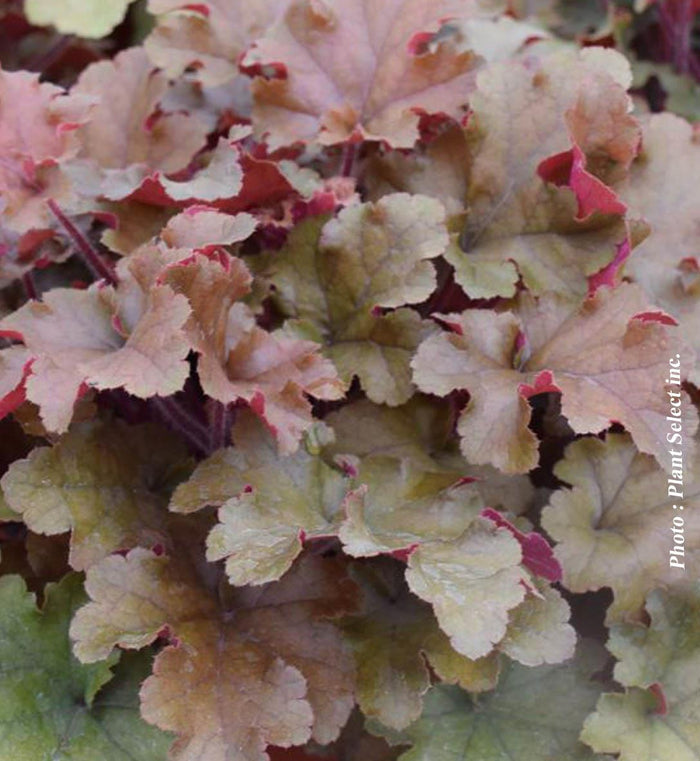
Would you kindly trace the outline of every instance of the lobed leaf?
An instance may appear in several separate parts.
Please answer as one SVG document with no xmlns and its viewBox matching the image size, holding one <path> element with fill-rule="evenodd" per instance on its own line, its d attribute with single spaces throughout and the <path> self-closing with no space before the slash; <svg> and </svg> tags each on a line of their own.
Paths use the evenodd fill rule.
<svg viewBox="0 0 700 761">
<path fill-rule="evenodd" d="M 207 558 L 212 561 L 226 558 L 226 572 L 231 583 L 236 585 L 261 584 L 280 578 L 290 567 L 302 548 L 302 541 L 336 533 L 342 501 L 349 487 L 348 480 L 338 469 L 331 468 L 319 457 L 300 449 L 291 456 L 280 457 L 273 439 L 252 416 L 238 415 L 233 434 L 233 447 L 219 451 L 199 465 L 190 479 L 177 488 L 170 503 L 170 510 L 187 513 L 211 504 L 219 506 L 219 521 L 207 538 Z"/>
<path fill-rule="evenodd" d="M 423 696 L 430 687 L 430 675 L 425 659 L 444 681 L 475 692 L 494 688 L 497 681 L 500 665 L 496 654 L 474 661 L 459 654 L 452 648 L 447 637 L 439 628 L 428 606 L 409 593 L 400 564 L 384 558 L 353 567 L 355 578 L 363 584 L 364 606 L 361 614 L 344 620 L 343 631 L 353 645 L 358 671 L 358 702 L 365 716 L 395 730 L 403 729 L 419 718 L 423 705 Z"/>
<path fill-rule="evenodd" d="M 587 761 L 599 758 L 577 740 L 582 722 L 595 703 L 602 688 L 590 679 L 602 665 L 604 659 L 598 646 L 588 640 L 579 647 L 575 659 L 555 666 L 540 666 L 534 669 L 512 664 L 503 670 L 495 691 L 473 698 L 457 687 L 439 685 L 433 688 L 425 699 L 425 709 L 421 718 L 393 740 L 411 742 L 412 748 L 400 757 L 404 761 L 467 761 L 478 758 L 500 761 L 529 761 L 533 759 L 565 761 Z"/>
<path fill-rule="evenodd" d="M 615 678 L 625 686 L 625 693 L 606 693 L 601 696 L 594 712 L 585 722 L 580 738 L 598 752 L 619 753 L 620 761 L 651 761 L 658 758 L 694 759 L 700 752 L 700 732 L 697 722 L 700 699 L 697 676 L 700 665 L 700 642 L 698 638 L 700 609 L 697 584 L 693 583 L 691 587 L 674 592 L 653 591 L 647 599 L 647 609 L 651 619 L 649 627 L 632 624 L 621 624 L 612 628 L 608 647 L 619 660 L 615 667 Z"/>
<path fill-rule="evenodd" d="M 614 290 L 602 288 L 575 310 L 564 297 L 552 293 L 537 300 L 527 296 L 520 297 L 518 314 L 472 310 L 443 317 L 456 330 L 431 336 L 422 343 L 412 362 L 415 382 L 422 391 L 444 395 L 455 389 L 469 389 L 470 401 L 458 420 L 462 452 L 473 463 L 490 463 L 506 472 L 526 472 L 538 464 L 537 438 L 528 427 L 531 415 L 527 397 L 556 390 L 562 393 L 562 412 L 576 433 L 597 433 L 616 421 L 626 427 L 640 451 L 654 455 L 665 468 L 670 467 L 666 438 L 668 405 L 663 390 L 670 356 L 675 355 L 685 342 L 659 319 L 643 319 L 642 314 L 650 309 L 640 288 L 626 284 Z M 687 403 L 689 432 L 697 428 L 697 412 Z"/>
<path fill-rule="evenodd" d="M 409 555 L 406 577 L 409 587 L 417 596 L 431 603 L 440 626 L 457 652 L 474 659 L 488 655 L 505 634 L 508 623 L 508 612 L 522 602 L 526 593 L 526 576 L 520 566 L 522 555 L 519 543 L 506 529 L 498 529 L 485 519 L 476 519 L 458 540 L 450 542 L 426 542 Z"/>
<path fill-rule="evenodd" d="M 630 259 L 624 271 L 642 286 L 652 302 L 676 318 L 683 333 L 696 353 L 700 347 L 695 327 L 700 313 L 698 297 L 698 262 L 696 257 L 695 236 L 698 220 L 696 208 L 692 201 L 694 190 L 693 180 L 700 162 L 700 154 L 691 125 L 678 117 L 668 113 L 653 116 L 643 122 L 643 148 L 638 160 L 632 165 L 628 178 L 615 188 L 635 213 L 642 215 L 651 226 L 651 234 Z M 682 359 L 689 380 L 697 385 L 700 377 L 691 357 L 686 355 Z"/>
<path fill-rule="evenodd" d="M 5 756 L 20 761 L 34 761 L 38 758 L 61 758 L 70 761 L 87 761 L 98 758 L 108 761 L 161 761 L 171 738 L 142 721 L 139 714 L 137 695 L 139 683 L 148 667 L 148 657 L 126 657 L 118 666 L 119 657 L 116 653 L 105 660 L 91 665 L 80 664 L 71 653 L 67 633 L 71 615 L 86 599 L 79 576 L 71 573 L 58 584 L 47 585 L 43 607 L 37 610 L 34 597 L 19 576 L 5 575 L 0 579 L 0 649 L 3 677 L 0 686 L 0 739 Z"/>
<path fill-rule="evenodd" d="M 580 215 L 582 199 L 590 202 L 590 184 L 597 180 L 591 174 L 587 192 L 567 182 L 547 182 L 538 171 L 542 162 L 576 148 L 592 159 L 591 169 L 610 181 L 626 169 L 639 146 L 639 126 L 629 114 L 629 100 L 625 91 L 632 81 L 627 61 L 617 52 L 596 47 L 547 55 L 535 47 L 526 59 L 495 63 L 480 73 L 472 103 L 474 117 L 468 128 L 473 154 L 465 202 L 469 209 L 461 239 L 447 254 L 457 281 L 472 298 L 512 297 L 519 277 L 531 292 L 539 294 L 552 290 L 576 300 L 588 291 L 588 278 L 614 259 L 618 246 L 633 235 L 621 216 L 624 206 L 611 213 L 604 210 L 591 215 Z"/>
<path fill-rule="evenodd" d="M 371 401 L 395 406 L 408 400 L 413 390 L 410 378 L 409 361 L 422 336 L 427 334 L 430 326 L 413 311 L 402 306 L 428 299 L 435 286 L 435 273 L 429 260 L 443 253 L 448 243 L 443 207 L 433 199 L 405 194 L 391 194 L 374 203 L 347 207 L 322 227 L 322 217 L 302 223 L 292 232 L 285 249 L 268 257 L 267 275 L 285 312 L 295 319 L 287 323 L 288 330 L 320 341 L 346 383 L 356 374 Z"/>
<path fill-rule="evenodd" d="M 639 616 L 648 593 L 659 586 L 671 586 L 682 579 L 683 573 L 669 566 L 669 550 L 675 546 L 670 528 L 675 512 L 672 505 L 684 502 L 667 495 L 667 475 L 651 457 L 638 453 L 628 435 L 608 434 L 604 442 L 594 438 L 584 438 L 569 445 L 564 459 L 555 466 L 554 473 L 573 488 L 556 491 L 542 514 L 542 527 L 558 542 L 554 552 L 564 568 L 564 585 L 573 592 L 582 592 L 610 586 L 615 596 L 605 619 L 610 623 Z M 688 556 L 685 562 L 692 565 L 700 535 L 700 523 L 692 510 L 677 513 L 685 519 L 684 536 Z M 687 463 L 685 503 L 691 503 L 698 491 L 697 471 L 698 465 L 696 456 Z"/>
<path fill-rule="evenodd" d="M 165 508 L 172 482 L 188 469 L 188 457 L 179 440 L 164 438 L 162 429 L 152 425 L 128 426 L 120 422 L 89 421 L 76 426 L 52 447 L 35 447 L 26 459 L 14 461 L 0 482 L 7 505 L 19 515 L 33 532 L 51 535 L 71 531 L 70 563 L 76 570 L 84 570 L 112 552 L 140 545 L 151 546 L 165 542 Z"/>
<path fill-rule="evenodd" d="M 415 0 L 393 0 L 380 8 L 364 0 L 348 0 L 341 5 L 295 0 L 288 5 L 284 14 L 244 57 L 243 65 L 257 71 L 264 66 L 282 67 L 283 77 L 273 79 L 257 78 L 253 84 L 254 107 L 253 122 L 259 136 L 266 135 L 266 141 L 273 148 L 303 140 L 330 145 L 352 139 L 384 140 L 396 147 L 412 147 L 418 137 L 418 110 L 460 117 L 473 87 L 476 57 L 472 52 L 459 50 L 448 34 L 434 34 L 435 46 L 418 51 L 411 47 L 413 34 L 435 31 L 443 19 L 456 15 L 472 15 L 478 12 L 478 4 L 469 0 L 442 0 L 428 4 Z"/>
<path fill-rule="evenodd" d="M 182 555 L 160 556 L 137 547 L 125 557 L 112 556 L 88 570 L 86 588 L 93 601 L 78 612 L 71 627 L 78 657 L 90 663 L 117 646 L 138 649 L 153 641 L 165 625 L 176 639 L 156 659 L 153 676 L 141 687 L 142 709 L 145 719 L 180 735 L 171 751 L 173 759 L 194 759 L 207 748 L 208 761 L 265 760 L 265 745 L 300 745 L 312 736 L 321 743 L 331 742 L 345 722 L 353 704 L 354 673 L 351 657 L 335 626 L 324 618 L 352 611 L 356 605 L 354 588 L 337 562 L 310 557 L 301 560 L 280 582 L 255 589 L 244 588 L 222 602 L 199 579 L 194 569 Z"/>
</svg>

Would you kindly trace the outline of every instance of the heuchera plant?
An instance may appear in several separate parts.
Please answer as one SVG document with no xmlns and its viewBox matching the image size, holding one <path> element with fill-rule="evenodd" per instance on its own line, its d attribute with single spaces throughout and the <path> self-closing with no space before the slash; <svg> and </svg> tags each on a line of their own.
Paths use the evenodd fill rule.
<svg viewBox="0 0 700 761">
<path fill-rule="evenodd" d="M 700 337 L 700 145 L 692 123 L 700 114 L 700 61 L 692 43 L 699 3 L 520 0 L 84 0 L 0 1 L 0 579 L 0 761 L 593 761 L 692 761 L 700 758 L 700 449 L 696 449 Z"/>
</svg>

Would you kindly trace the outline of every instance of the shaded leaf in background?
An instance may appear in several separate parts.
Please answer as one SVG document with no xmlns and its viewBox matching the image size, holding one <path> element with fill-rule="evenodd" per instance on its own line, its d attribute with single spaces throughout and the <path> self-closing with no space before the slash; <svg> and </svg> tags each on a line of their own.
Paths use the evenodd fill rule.
<svg viewBox="0 0 700 761">
<path fill-rule="evenodd" d="M 600 697 L 595 712 L 586 720 L 581 739 L 599 752 L 619 753 L 619 761 L 652 761 L 675 758 L 679 761 L 691 761 L 700 755 L 700 726 L 697 719 L 700 708 L 700 597 L 696 580 L 689 589 L 673 592 L 653 591 L 647 601 L 647 610 L 651 619 L 649 626 L 630 624 L 615 625 L 611 630 L 608 648 L 618 660 L 614 674 L 616 680 L 626 687 L 625 693 L 606 693 Z"/>
<path fill-rule="evenodd" d="M 166 436 L 164 430 L 152 425 L 128 426 L 121 422 L 90 421 L 74 427 L 52 447 L 35 447 L 27 459 L 15 461 L 0 482 L 8 504 L 34 532 L 50 535 L 71 531 L 70 563 L 76 570 L 83 570 L 115 551 L 139 545 L 149 547 L 166 542 L 164 525 L 169 492 L 176 480 L 188 472 L 189 464 L 186 450 L 179 440 Z"/>
<path fill-rule="evenodd" d="M 601 685 L 592 681 L 590 677 L 604 664 L 604 651 L 588 640 L 580 645 L 576 658 L 563 664 L 532 669 L 513 664 L 503 669 L 496 691 L 473 697 L 456 687 L 438 685 L 425 697 L 425 709 L 421 718 L 404 732 L 391 737 L 392 742 L 410 742 L 413 747 L 401 756 L 401 761 L 470 761 L 477 759 L 505 761 L 592 761 L 599 758 L 578 741 L 581 725 L 601 692 Z"/>
<path fill-rule="evenodd" d="M 425 658 L 442 680 L 475 692 L 494 688 L 498 677 L 500 663 L 496 654 L 474 661 L 456 653 L 450 645 L 447 637 L 439 628 L 428 606 L 411 595 L 405 582 L 402 566 L 395 561 L 383 558 L 353 568 L 353 577 L 362 584 L 365 599 L 362 615 L 345 619 L 342 624 L 344 632 L 353 646 L 358 670 L 358 702 L 364 714 L 393 729 L 403 729 L 418 718 L 422 709 L 422 697 L 430 685 L 430 674 Z"/>
<path fill-rule="evenodd" d="M 147 654 L 126 658 L 115 667 L 119 658 L 116 653 L 105 660 L 89 665 L 80 664 L 71 653 L 68 631 L 71 614 L 86 600 L 79 575 L 67 575 L 58 585 L 48 585 L 43 606 L 37 611 L 34 595 L 27 592 L 24 581 L 19 576 L 5 575 L 0 580 L 0 655 L 2 678 L 0 685 L 0 740 L 2 757 L 19 761 L 35 761 L 40 758 L 59 758 L 71 761 L 162 761 L 170 740 L 169 736 L 146 724 L 139 715 L 137 694 L 140 682 L 147 672 L 149 660 Z"/>
</svg>

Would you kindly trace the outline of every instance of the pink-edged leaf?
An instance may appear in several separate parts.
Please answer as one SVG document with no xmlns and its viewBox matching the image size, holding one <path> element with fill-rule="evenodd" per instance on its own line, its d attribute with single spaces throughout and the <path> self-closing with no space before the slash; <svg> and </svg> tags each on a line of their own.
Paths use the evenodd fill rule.
<svg viewBox="0 0 700 761">
<path fill-rule="evenodd" d="M 562 577 L 562 570 L 561 566 L 554 556 L 553 550 L 541 534 L 534 531 L 526 533 L 522 532 L 517 528 L 501 514 L 491 508 L 487 508 L 481 511 L 480 515 L 491 520 L 499 527 L 505 527 L 512 533 L 521 545 L 523 555 L 522 563 L 535 574 L 552 582 L 560 582 Z"/>
</svg>

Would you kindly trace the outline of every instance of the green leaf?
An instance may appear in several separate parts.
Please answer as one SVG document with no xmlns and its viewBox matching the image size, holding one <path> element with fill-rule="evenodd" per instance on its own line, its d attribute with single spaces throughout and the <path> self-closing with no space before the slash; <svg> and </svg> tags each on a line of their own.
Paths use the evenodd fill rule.
<svg viewBox="0 0 700 761">
<path fill-rule="evenodd" d="M 99 663 L 88 665 L 80 664 L 71 653 L 68 628 L 72 614 L 86 599 L 78 574 L 69 574 L 60 583 L 47 585 L 43 608 L 39 610 L 20 576 L 5 576 L 0 579 L 0 722 L 0 756 L 15 761 L 37 761 L 42 758 L 63 761 L 162 761 L 171 738 L 141 720 L 138 707 L 138 687 L 148 671 L 149 659 L 147 655 L 125 660 L 117 669 L 113 679 L 112 669 L 119 659 L 117 652 Z"/>
<path fill-rule="evenodd" d="M 406 404 L 393 408 L 363 400 L 348 404 L 323 419 L 335 432 L 335 440 L 324 447 L 326 455 L 349 453 L 361 458 L 380 455 L 409 461 L 414 465 L 430 472 L 454 472 L 456 482 L 465 477 L 475 479 L 471 488 L 482 496 L 483 505 L 520 514 L 526 511 L 534 499 L 534 487 L 527 476 L 504 474 L 489 466 L 476 466 L 469 463 L 459 453 L 451 431 L 451 419 L 449 402 L 417 393 Z"/>
<path fill-rule="evenodd" d="M 669 551 L 674 547 L 671 529 L 674 514 L 684 518 L 685 557 L 677 559 L 689 568 L 696 564 L 700 539 L 700 513 L 694 509 L 674 510 L 672 505 L 684 502 L 667 495 L 667 475 L 651 456 L 640 454 L 627 434 L 607 434 L 605 441 L 588 437 L 569 444 L 564 458 L 554 468 L 555 475 L 573 488 L 555 491 L 542 513 L 542 526 L 557 543 L 555 553 L 562 566 L 564 584 L 570 591 L 578 593 L 611 587 L 614 599 L 607 613 L 606 623 L 639 617 L 647 594 L 657 586 L 670 586 L 685 579 L 684 570 L 669 566 Z M 700 495 L 700 462 L 696 454 L 685 461 L 685 504 L 693 504 Z"/>
<path fill-rule="evenodd" d="M 365 600 L 362 615 L 347 618 L 342 624 L 345 634 L 353 646 L 358 672 L 357 700 L 365 716 L 377 719 L 383 724 L 393 729 L 403 729 L 419 717 L 422 707 L 422 697 L 430 685 L 430 675 L 425 658 L 444 682 L 458 684 L 467 690 L 480 691 L 493 688 L 497 681 L 500 663 L 497 654 L 474 661 L 454 652 L 445 633 L 440 630 L 429 606 L 410 593 L 404 579 L 403 569 L 399 563 L 388 558 L 380 558 L 354 567 L 353 577 L 362 585 Z"/>
<path fill-rule="evenodd" d="M 356 557 L 373 555 L 401 550 L 426 541 L 456 539 L 465 531 L 484 506 L 481 496 L 472 483 L 461 483 L 461 471 L 417 466 L 413 461 L 379 455 L 361 459 L 355 481 L 359 486 L 349 494 L 344 505 L 346 516 L 340 527 L 339 534 L 347 552 Z"/>
<path fill-rule="evenodd" d="M 425 710 L 418 721 L 393 740 L 410 742 L 414 747 L 401 756 L 401 761 L 592 761 L 596 757 L 577 740 L 583 720 L 594 704 L 601 689 L 591 681 L 591 675 L 603 665 L 604 653 L 592 643 L 583 643 L 575 659 L 556 666 L 543 666 L 533 669 L 513 664 L 502 673 L 497 689 L 475 699 L 457 687 L 438 685 L 425 697 Z"/>
<path fill-rule="evenodd" d="M 376 202 L 347 207 L 322 227 L 323 217 L 301 223 L 292 231 L 284 249 L 268 256 L 266 275 L 276 289 L 276 296 L 285 313 L 295 319 L 287 323 L 288 329 L 324 344 L 326 354 L 335 364 L 342 378 L 349 383 L 356 374 L 371 401 L 395 406 L 407 401 L 413 391 L 409 362 L 420 340 L 431 331 L 431 325 L 414 311 L 402 306 L 423 301 L 429 297 L 436 284 L 434 269 L 428 260 L 443 254 L 448 244 L 444 207 L 437 201 L 425 196 L 398 193 L 385 196 Z M 395 309 L 387 314 L 377 313 L 377 309 Z"/>
<path fill-rule="evenodd" d="M 330 467 L 321 458 L 301 449 L 287 457 L 280 456 L 274 439 L 252 414 L 240 410 L 233 433 L 233 447 L 219 451 L 199 465 L 190 480 L 177 487 L 169 508 L 175 512 L 188 513 L 208 505 L 220 505 L 218 525 L 213 528 L 207 540 L 207 558 L 212 562 L 226 557 L 226 569 L 230 582 L 237 585 L 260 584 L 280 578 L 289 568 L 302 547 L 302 536 L 309 538 L 335 533 L 341 505 L 350 484 L 340 470 Z"/>
<path fill-rule="evenodd" d="M 477 518 L 461 537 L 451 542 L 426 542 L 410 554 L 406 576 L 407 582 L 414 593 L 432 604 L 440 626 L 448 635 L 456 651 L 470 658 L 479 658 L 488 654 L 505 635 L 508 623 L 508 612 L 522 602 L 527 592 L 523 582 L 528 580 L 525 572 L 520 566 L 522 555 L 520 544 L 507 529 L 498 529 L 487 519 Z"/>
<path fill-rule="evenodd" d="M 163 435 L 163 430 L 155 425 L 128 426 L 122 422 L 90 421 L 74 427 L 52 447 L 35 447 L 26 459 L 15 461 L 2 479 L 1 484 L 8 506 L 21 515 L 30 530 L 49 535 L 72 531 L 70 562 L 75 569 L 82 570 L 114 551 L 139 545 L 152 546 L 165 540 L 163 525 L 169 493 L 175 481 L 189 470 L 190 465 L 184 445 L 176 438 Z"/>
<path fill-rule="evenodd" d="M 529 666 L 538 666 L 544 663 L 558 663 L 564 661 L 572 656 L 576 642 L 576 632 L 568 623 L 570 616 L 570 608 L 559 592 L 547 584 L 537 581 L 538 594 L 529 594 L 524 601 L 510 613 L 509 627 L 504 638 L 497 647 L 512 659 Z"/>
<path fill-rule="evenodd" d="M 98 38 L 106 36 L 124 19 L 128 5 L 134 0 L 26 0 L 24 10 L 28 20 L 35 25 L 52 25 L 63 34 L 76 34 L 83 37 Z"/>
<path fill-rule="evenodd" d="M 619 660 L 615 668 L 615 679 L 627 688 L 624 694 L 608 693 L 602 695 L 593 714 L 586 720 L 581 739 L 597 751 L 619 753 L 620 761 L 655 761 L 659 759 L 681 761 L 694 761 L 700 757 L 700 628 L 700 587 L 694 582 L 685 589 L 667 592 L 658 589 L 649 595 L 646 606 L 651 620 L 649 627 L 637 624 L 621 624 L 612 628 L 608 648 Z M 653 684 L 657 694 L 649 690 Z"/>
</svg>

